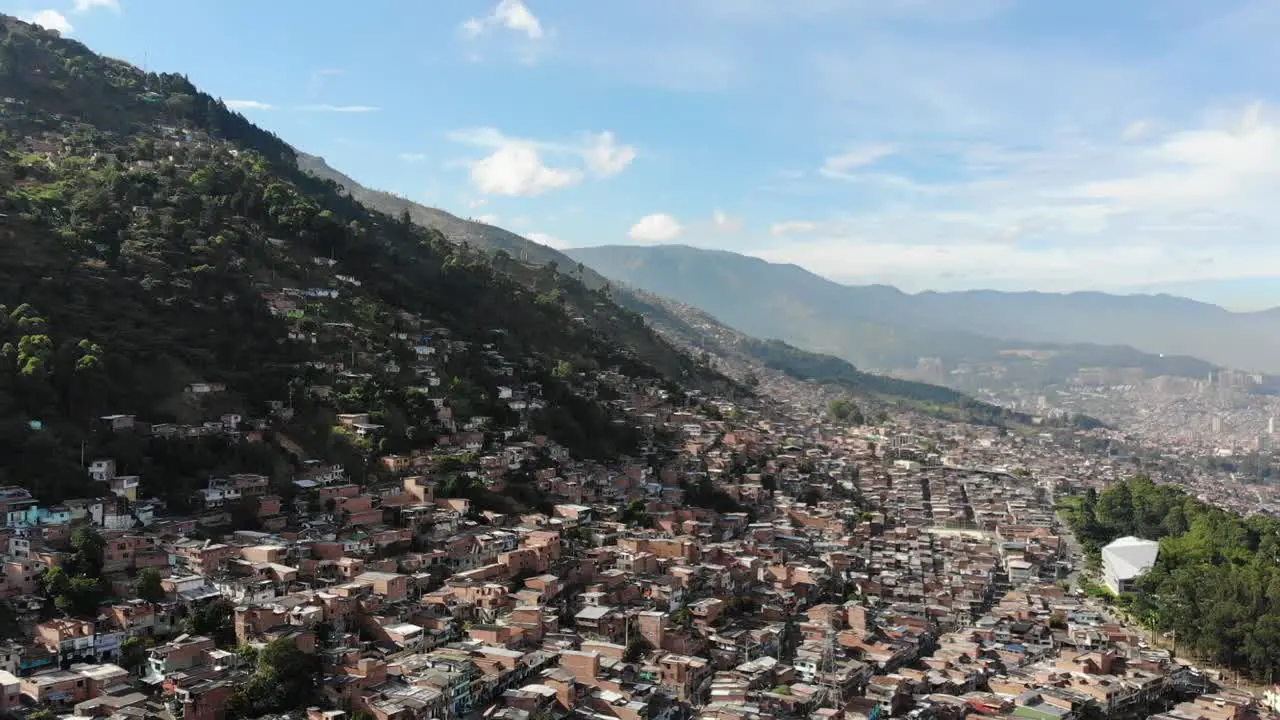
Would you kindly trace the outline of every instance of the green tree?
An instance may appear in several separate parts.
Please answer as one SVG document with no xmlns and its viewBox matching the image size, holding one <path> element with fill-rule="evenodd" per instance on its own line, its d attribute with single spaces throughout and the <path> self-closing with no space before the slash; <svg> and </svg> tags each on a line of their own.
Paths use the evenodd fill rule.
<svg viewBox="0 0 1280 720">
<path fill-rule="evenodd" d="M 55 600 L 68 592 L 70 588 L 70 578 L 61 566 L 50 566 L 40 576 L 40 584 L 47 599 Z"/>
<path fill-rule="evenodd" d="M 574 373 L 574 369 L 572 364 L 564 359 L 557 362 L 552 370 L 552 376 L 558 379 L 563 380 L 572 377 Z"/>
<path fill-rule="evenodd" d="M 855 425 L 861 425 L 865 423 L 865 419 L 862 412 L 853 401 L 848 398 L 841 397 L 831 401 L 828 406 L 828 411 L 831 416 L 841 422 L 848 422 Z"/>
<path fill-rule="evenodd" d="M 652 519 L 647 510 L 646 505 L 643 500 L 636 499 L 630 502 L 626 507 L 621 514 L 621 520 L 629 526 L 647 528 L 652 526 Z"/>
<path fill-rule="evenodd" d="M 626 647 L 623 657 L 623 661 L 629 663 L 639 663 L 647 654 L 653 650 L 652 644 L 645 638 L 637 633 L 634 633 Z"/>
<path fill-rule="evenodd" d="M 55 607 L 62 612 L 71 616 L 88 617 L 96 616 L 101 603 L 105 598 L 106 592 L 99 577 L 69 576 L 62 567 L 54 566 L 47 569 L 41 576 L 41 583 L 45 596 L 54 603 Z"/>
<path fill-rule="evenodd" d="M 689 628 L 693 626 L 694 617 L 691 611 L 688 607 L 681 607 L 670 616 L 673 624 L 680 627 Z"/>
<path fill-rule="evenodd" d="M 145 568 L 138 573 L 132 585 L 132 589 L 135 596 L 148 602 L 161 602 L 166 596 L 162 583 L 162 578 L 158 570 L 151 568 Z"/>
<path fill-rule="evenodd" d="M 270 643 L 257 654 L 255 670 L 245 683 L 241 684 L 230 699 L 228 710 L 237 717 L 254 717 L 299 707 L 304 707 L 315 701 L 317 690 L 317 677 L 320 667 L 318 659 L 301 651 L 294 642 L 286 638 L 280 638 Z"/>
<path fill-rule="evenodd" d="M 71 533 L 70 544 L 72 551 L 68 564 L 68 568 L 71 574 L 94 578 L 101 578 L 105 555 L 105 541 L 95 528 L 88 525 L 80 525 Z"/>
<path fill-rule="evenodd" d="M 120 665 L 127 670 L 136 675 L 141 675 L 143 671 L 148 655 L 148 651 L 142 639 L 138 637 L 133 637 L 126 640 L 121 647 Z"/>
<path fill-rule="evenodd" d="M 24 376 L 31 377 L 37 377 L 47 374 L 53 353 L 53 344 L 49 336 L 44 334 L 23 335 L 18 344 L 17 360 L 19 373 Z"/>
<path fill-rule="evenodd" d="M 192 611 L 186 621 L 186 630 L 189 634 L 210 636 L 219 646 L 228 646 L 233 644 L 235 639 L 234 620 L 234 604 L 228 599 L 224 597 L 219 597 Z"/>
</svg>

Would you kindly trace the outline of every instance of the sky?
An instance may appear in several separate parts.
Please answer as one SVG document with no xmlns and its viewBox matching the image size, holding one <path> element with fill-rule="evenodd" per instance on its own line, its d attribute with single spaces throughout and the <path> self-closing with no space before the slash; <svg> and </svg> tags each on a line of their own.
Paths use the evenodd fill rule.
<svg viewBox="0 0 1280 720">
<path fill-rule="evenodd" d="M 650 0 L 361 0 L 0 0 L 0 9 L 60 30 L 96 50 L 159 71 L 179 71 L 256 122 L 364 184 L 506 228 L 554 247 L 670 243 L 719 248 L 799 265 L 842 283 L 891 283 L 909 291 L 959 289 L 1169 291 L 1248 310 L 1280 304 L 1280 98 L 1280 3 L 1275 0 Z"/>
</svg>

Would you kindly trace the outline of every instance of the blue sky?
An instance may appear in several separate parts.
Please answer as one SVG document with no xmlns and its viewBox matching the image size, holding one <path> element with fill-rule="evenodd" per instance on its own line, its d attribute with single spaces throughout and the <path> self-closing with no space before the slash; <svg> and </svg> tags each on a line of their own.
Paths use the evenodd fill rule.
<svg viewBox="0 0 1280 720">
<path fill-rule="evenodd" d="M 503 226 L 553 246 L 674 242 L 733 250 L 805 267 L 845 283 L 886 282 L 910 289 L 1171 290 L 1245 309 L 1280 304 L 1280 108 L 1280 4 L 1271 0 L 651 0 L 366 0 L 357 4 L 316 0 L 0 0 L 1 9 L 63 30 L 96 50 L 162 71 L 179 71 L 301 149 L 321 156 L 362 183 Z"/>
</svg>

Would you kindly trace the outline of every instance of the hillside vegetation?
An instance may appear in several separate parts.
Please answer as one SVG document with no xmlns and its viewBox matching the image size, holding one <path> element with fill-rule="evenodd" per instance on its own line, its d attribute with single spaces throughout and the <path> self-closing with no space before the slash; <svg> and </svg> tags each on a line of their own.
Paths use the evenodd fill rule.
<svg viewBox="0 0 1280 720">
<path fill-rule="evenodd" d="M 725 386 L 724 378 L 700 373 L 687 365 L 685 356 L 673 363 L 668 347 L 654 345 L 656 337 L 646 326 L 636 325 L 634 314 L 613 314 L 614 305 L 652 320 L 659 319 L 663 327 L 679 326 L 683 334 L 697 334 L 676 315 L 667 313 L 660 303 L 651 302 L 629 288 L 618 286 L 584 264 L 575 261 L 563 252 L 528 239 L 500 227 L 458 217 L 443 210 L 418 203 L 392 193 L 369 188 L 330 166 L 320 157 L 298 152 L 298 167 L 312 176 L 336 183 L 340 191 L 370 208 L 397 218 L 406 218 L 423 228 L 438 231 L 465 251 L 479 251 L 488 255 L 494 268 L 537 292 L 547 273 L 560 273 L 564 285 L 581 293 L 585 290 L 593 291 L 574 306 L 593 308 L 602 296 L 611 301 L 609 314 L 591 313 L 584 319 L 623 345 L 634 348 L 669 375 L 676 376 L 695 387 L 723 392 L 742 392 L 744 388 Z"/>
<path fill-rule="evenodd" d="M 1260 680 L 1271 681 L 1280 669 L 1280 520 L 1260 515 L 1244 519 L 1196 500 L 1177 487 L 1153 483 L 1145 476 L 1112 485 L 1100 494 L 1093 490 L 1069 503 L 1068 519 L 1085 548 L 1095 552 L 1113 540 L 1129 535 L 1161 541 L 1156 565 L 1140 578 L 1137 594 L 1120 598 L 1133 614 L 1159 633 L 1173 633 L 1179 648 L 1221 665 L 1245 671 Z"/>
<path fill-rule="evenodd" d="M 729 388 L 725 380 L 656 336 L 639 317 L 572 276 L 467 249 L 434 230 L 371 210 L 326 181 L 301 171 L 294 150 L 177 75 L 148 73 L 9 17 L 0 15 L 0 83 L 6 90 L 0 125 L 0 289 L 5 339 L 0 376 L 0 449 L 0 482 L 23 483 L 49 500 L 90 492 L 79 458 L 107 454 L 123 461 L 122 472 L 142 473 L 145 488 L 178 502 L 209 473 L 247 470 L 282 478 L 299 458 L 274 443 L 219 448 L 214 440 L 159 441 L 103 432 L 101 416 L 124 412 L 150 422 L 197 422 L 224 411 L 281 418 L 267 433 L 287 437 L 311 456 L 345 462 L 358 476 L 375 470 L 377 454 L 422 447 L 454 425 L 438 411 L 438 399 L 460 420 L 474 416 L 550 434 L 584 457 L 607 457 L 636 449 L 632 424 L 618 423 L 603 391 L 581 387 L 588 374 L 609 368 L 637 381 Z M 384 428 L 374 443 L 331 431 L 340 412 L 367 412 Z M 519 419 L 497 398 L 499 385 L 534 388 L 544 408 Z M 195 381 L 226 389 L 195 400 L 186 389 Z"/>
</svg>

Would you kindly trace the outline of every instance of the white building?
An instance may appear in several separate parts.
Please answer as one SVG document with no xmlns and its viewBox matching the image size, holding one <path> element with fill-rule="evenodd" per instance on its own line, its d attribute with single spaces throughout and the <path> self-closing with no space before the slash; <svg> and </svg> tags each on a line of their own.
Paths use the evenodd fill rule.
<svg viewBox="0 0 1280 720">
<path fill-rule="evenodd" d="M 94 481 L 101 482 L 108 482 L 115 477 L 116 469 L 116 464 L 114 459 L 97 459 L 92 462 L 89 467 L 89 474 Z"/>
<path fill-rule="evenodd" d="M 1116 540 L 1104 547 L 1102 551 L 1103 578 L 1106 585 L 1112 592 L 1117 594 L 1130 591 L 1135 580 L 1155 564 L 1159 551 L 1159 543 L 1152 541 L 1128 536 Z"/>
</svg>

